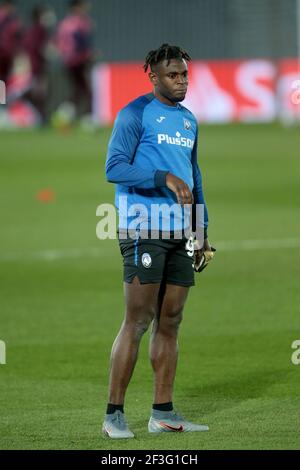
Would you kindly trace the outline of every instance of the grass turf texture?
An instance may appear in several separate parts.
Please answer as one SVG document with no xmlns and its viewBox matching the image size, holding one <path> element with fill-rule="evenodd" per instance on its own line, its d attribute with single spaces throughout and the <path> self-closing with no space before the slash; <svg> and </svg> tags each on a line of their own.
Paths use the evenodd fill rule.
<svg viewBox="0 0 300 470">
<path fill-rule="evenodd" d="M 110 441 L 99 434 L 106 403 L 109 356 L 112 343 L 123 317 L 122 278 L 121 259 L 116 241 L 98 241 L 95 236 L 96 208 L 100 203 L 113 201 L 113 186 L 105 183 L 103 168 L 109 130 L 102 130 L 96 135 L 86 135 L 78 132 L 62 135 L 49 131 L 1 134 L 0 179 L 1 194 L 0 269 L 1 314 L 0 337 L 7 345 L 7 365 L 0 367 L 0 449 L 294 449 L 300 447 L 299 423 L 300 413 L 300 367 L 291 363 L 291 341 L 300 338 L 299 315 L 300 248 L 219 251 L 211 266 L 197 278 L 197 286 L 192 289 L 185 311 L 180 336 L 180 353 L 174 400 L 177 409 L 191 420 L 210 425 L 210 433 L 148 435 L 147 426 L 152 399 L 152 374 L 147 355 L 148 334 L 143 339 L 139 359 L 126 399 L 127 418 L 137 438 L 130 441 Z M 300 238 L 299 205 L 300 135 L 298 130 L 286 130 L 277 125 L 259 126 L 232 126 L 224 127 L 201 127 L 199 151 L 211 221 L 210 238 L 218 247 L 218 241 Z M 43 188 L 52 188 L 57 200 L 48 204 L 37 201 L 36 193 Z M 56 258 L 48 250 L 59 250 Z"/>
</svg>

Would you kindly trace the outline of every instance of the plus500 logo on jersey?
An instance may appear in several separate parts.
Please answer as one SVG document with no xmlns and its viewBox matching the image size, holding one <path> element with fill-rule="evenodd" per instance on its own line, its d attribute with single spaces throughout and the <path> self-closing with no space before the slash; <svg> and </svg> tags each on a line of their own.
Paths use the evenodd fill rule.
<svg viewBox="0 0 300 470">
<path fill-rule="evenodd" d="M 194 145 L 194 140 L 184 137 L 183 138 L 179 132 L 176 132 L 176 137 L 172 137 L 166 134 L 158 134 L 158 144 L 167 143 L 165 144 L 174 145 L 185 147 L 192 149 Z"/>
</svg>

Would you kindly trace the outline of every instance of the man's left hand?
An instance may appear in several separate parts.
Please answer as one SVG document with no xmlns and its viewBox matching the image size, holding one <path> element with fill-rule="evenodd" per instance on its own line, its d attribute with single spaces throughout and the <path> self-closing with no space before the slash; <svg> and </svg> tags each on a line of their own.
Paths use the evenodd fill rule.
<svg viewBox="0 0 300 470">
<path fill-rule="evenodd" d="M 194 256 L 194 270 L 197 272 L 202 272 L 207 266 L 212 259 L 213 259 L 216 249 L 210 245 L 208 239 L 205 239 L 202 247 L 200 248 L 199 242 L 196 240 L 194 243 L 194 249 L 195 247 Z"/>
</svg>

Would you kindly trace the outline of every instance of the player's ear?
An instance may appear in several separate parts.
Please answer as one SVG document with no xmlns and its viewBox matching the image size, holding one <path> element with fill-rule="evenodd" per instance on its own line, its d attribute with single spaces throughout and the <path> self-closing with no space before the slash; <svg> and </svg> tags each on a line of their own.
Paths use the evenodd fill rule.
<svg viewBox="0 0 300 470">
<path fill-rule="evenodd" d="M 148 75 L 149 78 L 151 82 L 154 86 L 157 84 L 157 77 L 156 73 L 151 71 Z"/>
</svg>

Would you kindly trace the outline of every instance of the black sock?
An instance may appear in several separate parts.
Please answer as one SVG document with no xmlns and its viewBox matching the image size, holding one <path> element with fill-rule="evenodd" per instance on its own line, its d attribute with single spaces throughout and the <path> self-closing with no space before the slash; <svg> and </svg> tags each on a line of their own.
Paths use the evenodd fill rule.
<svg viewBox="0 0 300 470">
<path fill-rule="evenodd" d="M 117 410 L 122 411 L 120 412 L 124 413 L 124 405 L 117 405 L 109 403 L 108 402 L 106 414 L 112 414 Z"/>
<path fill-rule="evenodd" d="M 171 402 L 166 402 L 168 403 L 158 404 L 153 404 L 153 408 L 154 410 L 165 411 L 172 411 L 173 409 L 173 403 Z"/>
</svg>

